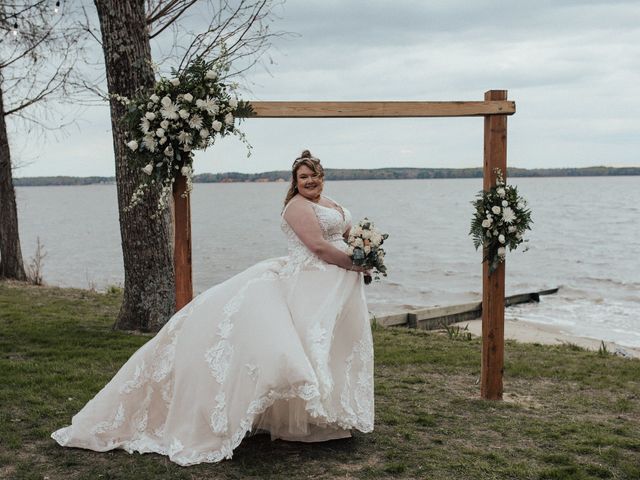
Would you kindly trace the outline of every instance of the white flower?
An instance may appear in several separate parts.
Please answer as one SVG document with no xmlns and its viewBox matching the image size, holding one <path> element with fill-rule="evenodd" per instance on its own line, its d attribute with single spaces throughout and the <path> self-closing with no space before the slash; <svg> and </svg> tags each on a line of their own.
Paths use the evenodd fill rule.
<svg viewBox="0 0 640 480">
<path fill-rule="evenodd" d="M 236 109 L 238 105 L 238 101 L 237 98 L 234 97 L 229 100 L 229 105 L 232 109 Z"/>
<path fill-rule="evenodd" d="M 146 112 L 145 114 L 145 118 L 151 121 L 155 119 L 156 117 L 155 113 L 151 112 Z"/>
<path fill-rule="evenodd" d="M 234 121 L 234 118 L 232 114 L 231 113 L 227 113 L 224 118 L 224 122 L 228 125 L 232 125 Z"/>
<path fill-rule="evenodd" d="M 147 118 L 143 118 L 140 122 L 140 130 L 145 134 L 147 134 L 149 131 L 150 127 L 150 123 L 148 119 Z"/>
<path fill-rule="evenodd" d="M 363 230 L 362 237 L 364 239 L 371 239 L 371 234 L 373 233 L 369 230 L 365 230 L 364 232 Z"/>
<path fill-rule="evenodd" d="M 215 115 L 219 112 L 219 107 L 215 99 L 214 99 L 209 96 L 207 96 L 205 100 L 196 101 L 196 105 L 202 110 L 206 110 L 210 115 Z"/>
<path fill-rule="evenodd" d="M 126 144 L 132 151 L 136 151 L 138 148 L 138 143 L 136 140 L 132 140 L 126 143 Z"/>
<path fill-rule="evenodd" d="M 171 103 L 167 105 L 162 107 L 160 111 L 161 115 L 166 119 L 170 119 L 174 120 L 178 118 L 178 109 L 177 105 Z"/>
<path fill-rule="evenodd" d="M 161 127 L 166 130 L 169 126 L 169 122 L 167 120 L 163 120 L 160 124 Z"/>
<path fill-rule="evenodd" d="M 523 239 L 522 238 L 522 234 L 519 232 L 517 233 L 516 234 L 516 238 L 519 240 Z"/>
<path fill-rule="evenodd" d="M 505 207 L 509 206 L 508 205 L 508 202 L 505 200 L 502 201 L 502 206 Z"/>
<path fill-rule="evenodd" d="M 205 77 L 208 79 L 215 79 L 217 78 L 217 74 L 215 70 L 211 69 L 206 72 Z"/>
<path fill-rule="evenodd" d="M 487 230 L 486 235 L 487 237 L 491 237 L 491 231 Z"/>
<path fill-rule="evenodd" d="M 182 131 L 180 131 L 177 137 L 180 143 L 183 144 L 191 143 L 192 138 L 192 134 Z"/>
<path fill-rule="evenodd" d="M 176 86 L 180 85 L 180 80 L 178 78 L 174 78 L 170 80 L 170 83 L 174 86 Z"/>
<path fill-rule="evenodd" d="M 367 246 L 364 246 L 364 250 L 365 254 L 369 254 L 371 250 L 371 247 L 369 245 L 365 245 Z"/>
<path fill-rule="evenodd" d="M 507 207 L 503 209 L 503 220 L 507 223 L 512 223 L 516 218 L 515 212 L 510 208 L 512 207 Z"/>
<path fill-rule="evenodd" d="M 149 163 L 144 167 L 142 169 L 143 172 L 148 175 L 152 175 L 151 174 L 153 170 L 153 163 Z"/>
<path fill-rule="evenodd" d="M 498 195 L 502 198 L 504 198 L 506 193 L 504 188 L 502 187 L 498 187 L 496 191 Z"/>
<path fill-rule="evenodd" d="M 156 131 L 156 136 L 159 137 L 163 137 L 165 134 L 165 130 L 162 128 L 158 128 Z"/>
<path fill-rule="evenodd" d="M 161 100 L 160 102 L 162 106 L 166 107 L 172 104 L 173 103 L 170 97 L 168 96 L 164 96 Z"/>
<path fill-rule="evenodd" d="M 166 136 L 161 138 L 160 137 L 159 144 L 162 145 L 167 142 L 167 138 Z"/>
<path fill-rule="evenodd" d="M 519 202 L 517 203 L 517 207 L 519 210 L 523 210 L 525 207 L 525 203 L 523 202 Z"/>
<path fill-rule="evenodd" d="M 498 236 L 499 233 L 497 228 L 496 228 L 492 231 L 493 235 L 494 236 Z"/>
<path fill-rule="evenodd" d="M 363 248 L 364 246 L 363 240 L 360 238 L 356 238 L 353 243 L 354 247 L 356 247 Z"/>
<path fill-rule="evenodd" d="M 185 93 L 183 97 L 183 100 L 190 103 L 193 99 L 193 96 L 189 93 Z"/>
<path fill-rule="evenodd" d="M 498 237 L 499 242 L 503 244 L 505 243 L 505 236 L 502 234 L 501 233 Z"/>
<path fill-rule="evenodd" d="M 153 135 L 154 134 L 148 134 L 143 137 L 143 144 L 146 150 L 150 152 L 155 152 L 156 150 L 157 143 Z"/>
<path fill-rule="evenodd" d="M 219 132 L 220 132 L 221 128 L 222 128 L 222 124 L 220 121 L 216 120 L 212 122 L 212 127 L 214 131 Z"/>
<path fill-rule="evenodd" d="M 503 257 L 506 255 L 506 248 L 504 247 L 499 247 L 497 251 L 498 256 Z"/>
<path fill-rule="evenodd" d="M 189 116 L 190 115 L 188 111 L 184 109 L 180 109 L 178 113 L 181 118 L 183 119 L 187 119 Z"/>
<path fill-rule="evenodd" d="M 356 237 L 361 235 L 363 231 L 361 227 L 359 226 L 357 226 L 351 230 L 351 236 L 352 234 L 355 238 Z"/>
<path fill-rule="evenodd" d="M 199 114 L 196 114 L 192 115 L 188 122 L 190 127 L 195 129 L 199 129 L 202 128 L 203 122 L 202 118 Z"/>
<path fill-rule="evenodd" d="M 171 145 L 170 145 L 165 148 L 164 153 L 165 156 L 172 157 L 174 153 L 173 149 Z"/>
<path fill-rule="evenodd" d="M 201 138 L 206 139 L 210 134 L 210 133 L 207 128 L 202 128 L 199 133 Z"/>
<path fill-rule="evenodd" d="M 511 233 L 515 232 L 517 230 L 515 226 L 509 226 L 508 228 L 508 232 Z"/>
<path fill-rule="evenodd" d="M 492 208 L 492 212 L 495 214 L 500 214 L 501 210 L 502 209 L 498 206 L 493 206 Z"/>
<path fill-rule="evenodd" d="M 187 177 L 189 176 L 191 172 L 191 168 L 188 166 L 184 166 L 181 168 L 181 172 L 183 176 Z"/>
<path fill-rule="evenodd" d="M 484 219 L 486 220 L 483 220 L 482 225 L 483 228 L 490 228 L 492 221 L 488 219 Z"/>
<path fill-rule="evenodd" d="M 159 99 L 159 98 L 155 93 L 150 96 L 150 99 L 153 103 L 157 103 Z"/>
</svg>

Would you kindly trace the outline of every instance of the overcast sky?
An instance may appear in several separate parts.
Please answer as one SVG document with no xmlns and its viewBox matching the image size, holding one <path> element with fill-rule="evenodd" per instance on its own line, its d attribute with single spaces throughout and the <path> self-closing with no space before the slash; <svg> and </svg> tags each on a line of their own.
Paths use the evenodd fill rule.
<svg viewBox="0 0 640 480">
<path fill-rule="evenodd" d="M 506 89 L 518 112 L 508 119 L 508 165 L 522 167 L 640 166 L 640 1 L 590 1 L 538 0 L 534 2 L 431 0 L 358 1 L 352 0 L 290 0 L 275 10 L 279 17 L 272 28 L 298 34 L 279 39 L 268 53 L 273 61 L 268 72 L 259 66 L 246 77 L 253 90 L 244 97 L 249 100 L 482 100 L 486 89 Z M 195 173 L 235 171 L 248 172 L 287 169 L 302 149 L 308 148 L 330 168 L 431 167 L 481 167 L 483 120 L 479 118 L 369 119 L 249 119 L 242 124 L 254 153 L 247 159 L 244 147 L 234 136 L 196 155 Z M 63 137 L 33 140 L 13 130 L 12 145 L 15 161 L 22 166 L 15 172 L 16 177 L 49 175 L 114 176 L 109 110 L 106 106 L 84 109 L 76 126 Z M 197 26 L 198 19 L 194 16 L 188 21 Z"/>
</svg>

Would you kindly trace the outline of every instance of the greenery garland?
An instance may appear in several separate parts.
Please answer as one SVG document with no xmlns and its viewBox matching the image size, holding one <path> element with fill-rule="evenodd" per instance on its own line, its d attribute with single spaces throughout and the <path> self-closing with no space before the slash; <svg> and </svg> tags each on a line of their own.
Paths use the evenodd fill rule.
<svg viewBox="0 0 640 480">
<path fill-rule="evenodd" d="M 251 146 L 247 141 L 244 133 L 235 126 L 235 119 L 249 116 L 254 113 L 249 103 L 238 99 L 236 92 L 238 84 L 223 81 L 231 66 L 224 54 L 220 59 L 208 62 L 201 58 L 194 59 L 182 73 L 172 70 L 172 78 L 161 78 L 149 92 L 144 92 L 132 99 L 115 95 L 116 99 L 128 108 L 122 120 L 130 132 L 126 144 L 131 151 L 131 163 L 145 173 L 142 181 L 133 194 L 127 210 L 142 202 L 142 198 L 151 185 L 159 183 L 162 187 L 158 202 L 156 215 L 167 206 L 176 178 L 181 175 L 187 178 L 186 197 L 192 189 L 193 163 L 193 151 L 205 149 L 214 143 L 217 137 L 233 134 L 239 137 L 247 147 L 247 156 L 251 155 Z"/>
<path fill-rule="evenodd" d="M 527 207 L 527 201 L 518 195 L 516 186 L 506 185 L 501 170 L 496 168 L 496 186 L 487 191 L 480 191 L 475 201 L 471 202 L 475 209 L 469 234 L 473 236 L 473 241 L 476 251 L 481 244 L 485 248 L 486 254 L 482 261 L 489 261 L 489 274 L 493 273 L 501 262 L 504 262 L 506 255 L 506 249 L 515 250 L 520 244 L 528 242 L 523 236 L 526 230 L 531 230 L 531 211 Z M 528 251 L 527 247 L 522 251 Z"/>
</svg>

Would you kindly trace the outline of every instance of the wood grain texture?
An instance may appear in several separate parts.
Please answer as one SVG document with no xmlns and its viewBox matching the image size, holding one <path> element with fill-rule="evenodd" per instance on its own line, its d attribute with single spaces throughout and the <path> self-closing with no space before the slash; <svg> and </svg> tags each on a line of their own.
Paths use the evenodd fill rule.
<svg viewBox="0 0 640 480">
<path fill-rule="evenodd" d="M 500 263 L 498 268 L 489 276 L 489 263 L 484 261 L 483 268 L 482 335 L 481 398 L 486 399 L 502 399 L 503 393 L 504 349 L 505 272 L 505 263 Z M 494 186 L 496 182 L 495 168 L 500 168 L 506 182 L 507 138 L 507 115 L 486 116 L 484 122 L 484 143 L 483 188 L 487 190 Z M 490 101 L 499 100 L 504 101 L 507 97 L 507 90 L 492 90 L 485 93 L 485 100 Z"/>
<path fill-rule="evenodd" d="M 320 101 L 260 101 L 250 102 L 257 118 L 361 118 L 384 117 L 455 117 L 497 115 L 510 115 L 515 113 L 515 101 L 492 100 L 490 101 L 447 101 L 443 102 L 395 101 L 326 102 Z"/>
<path fill-rule="evenodd" d="M 191 301 L 193 297 L 192 270 L 192 251 L 191 228 L 190 203 L 190 196 L 182 197 L 186 189 L 186 177 L 179 175 L 174 183 L 173 194 L 174 230 L 174 260 L 176 291 L 176 312 Z"/>
</svg>

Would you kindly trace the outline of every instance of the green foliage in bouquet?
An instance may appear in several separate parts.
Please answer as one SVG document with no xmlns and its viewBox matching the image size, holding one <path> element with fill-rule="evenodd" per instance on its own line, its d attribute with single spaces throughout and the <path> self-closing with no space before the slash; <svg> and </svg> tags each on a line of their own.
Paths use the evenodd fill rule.
<svg viewBox="0 0 640 480">
<path fill-rule="evenodd" d="M 353 264 L 373 270 L 375 280 L 380 280 L 380 275 L 387 277 L 387 269 L 384 263 L 385 251 L 381 246 L 388 237 L 388 234 L 379 232 L 374 226 L 374 224 L 365 217 L 355 227 L 351 229 L 347 243 L 349 244 L 347 253 L 351 256 Z M 364 279 L 366 284 L 372 283 L 372 277 L 366 274 Z"/>
<path fill-rule="evenodd" d="M 224 55 L 215 61 L 206 61 L 202 58 L 197 58 L 182 72 L 172 71 L 172 78 L 160 78 L 151 91 L 142 92 L 133 99 L 116 96 L 128 109 L 122 120 L 130 132 L 126 144 L 132 153 L 130 157 L 134 167 L 144 171 L 143 180 L 132 196 L 128 209 L 141 202 L 145 191 L 153 184 L 162 184 L 162 189 L 158 203 L 158 212 L 166 207 L 176 178 L 181 175 L 187 178 L 187 194 L 192 190 L 193 151 L 204 149 L 214 144 L 216 138 L 232 134 L 237 136 L 245 143 L 249 157 L 251 148 L 244 135 L 235 125 L 235 119 L 250 116 L 254 113 L 249 103 L 238 99 L 236 94 L 237 84 L 224 81 L 230 69 L 230 64 Z"/>
<path fill-rule="evenodd" d="M 496 186 L 487 191 L 482 191 L 477 194 L 477 199 L 472 202 L 475 209 L 469 234 L 473 236 L 473 241 L 476 251 L 480 245 L 486 248 L 483 261 L 489 261 L 489 274 L 493 273 L 501 262 L 505 261 L 506 249 L 515 250 L 519 245 L 529 241 L 522 238 L 525 232 L 531 229 L 531 211 L 527 207 L 527 202 L 517 193 L 517 187 L 505 184 L 502 173 L 499 168 L 495 170 L 497 180 Z"/>
</svg>

